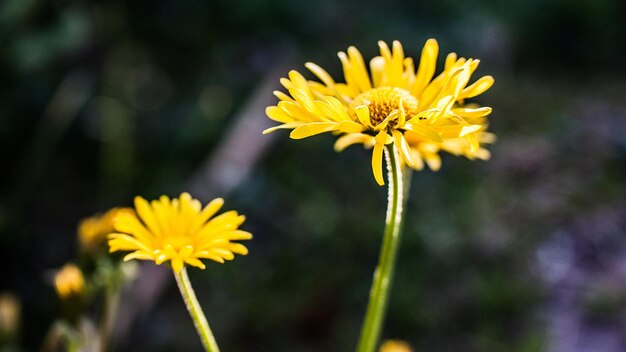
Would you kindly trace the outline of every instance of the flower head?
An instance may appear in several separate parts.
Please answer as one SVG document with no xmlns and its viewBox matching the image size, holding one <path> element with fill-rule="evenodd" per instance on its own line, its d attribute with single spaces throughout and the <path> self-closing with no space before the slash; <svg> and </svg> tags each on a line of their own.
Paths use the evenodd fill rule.
<svg viewBox="0 0 626 352">
<path fill-rule="evenodd" d="M 75 264 L 67 264 L 54 275 L 54 286 L 58 296 L 62 299 L 67 299 L 73 297 L 79 297 L 83 295 L 85 290 L 85 282 L 84 277 L 80 269 Z"/>
<path fill-rule="evenodd" d="M 385 342 L 381 344 L 380 351 L 381 352 L 412 352 L 412 350 L 409 345 L 405 342 L 401 340 L 386 340 Z"/>
<path fill-rule="evenodd" d="M 80 244 L 84 248 L 91 250 L 98 248 L 101 244 L 105 242 L 107 235 L 114 232 L 114 225 L 113 220 L 118 214 L 125 213 L 133 213 L 134 211 L 130 208 L 113 208 L 105 213 L 92 216 L 84 219 L 79 223 L 77 232 Z"/>
<path fill-rule="evenodd" d="M 459 58 L 453 52 L 447 56 L 443 72 L 434 78 L 438 53 L 437 40 L 429 39 L 424 46 L 417 71 L 411 58 L 405 57 L 402 46 L 398 41 L 394 41 L 391 49 L 385 42 L 379 42 L 380 55 L 370 61 L 369 72 L 359 51 L 353 47 L 338 54 L 342 64 L 345 83 L 336 83 L 324 69 L 312 63 L 304 64 L 321 82 L 307 80 L 295 70 L 289 71 L 289 78 L 282 78 L 281 83 L 290 93 L 274 92 L 280 101 L 277 105 L 268 107 L 265 111 L 269 118 L 282 124 L 263 131 L 268 133 L 278 129 L 294 129 L 289 136 L 295 140 L 327 132 L 341 134 L 335 144 L 335 150 L 340 151 L 353 144 L 362 144 L 367 148 L 373 148 L 372 163 L 373 174 L 378 184 L 383 185 L 382 166 L 384 145 L 395 144 L 404 164 L 416 170 L 422 169 L 425 161 L 431 169 L 436 170 L 440 167 L 439 150 L 471 158 L 488 159 L 490 153 L 481 147 L 481 143 L 493 142 L 494 136 L 486 132 L 486 116 L 491 113 L 491 108 L 464 103 L 466 99 L 473 98 L 490 88 L 495 80 L 490 76 L 485 76 L 468 85 L 472 75 L 480 60 Z"/>
<path fill-rule="evenodd" d="M 150 203 L 140 196 L 135 198 L 135 213 L 126 213 L 118 214 L 113 221 L 116 232 L 109 235 L 110 252 L 121 251 L 133 251 L 124 257 L 125 261 L 133 259 L 150 260 L 159 265 L 170 260 L 172 267 L 178 273 L 186 263 L 204 270 L 205 266 L 200 259 L 206 258 L 220 263 L 234 259 L 234 254 L 246 255 L 248 251 L 244 245 L 230 241 L 248 240 L 252 238 L 251 233 L 237 229 L 246 218 L 235 211 L 229 211 L 213 217 L 220 209 L 224 202 L 219 198 L 212 201 L 203 208 L 198 200 L 194 199 L 187 193 L 182 193 L 179 198 L 171 199 L 162 195 L 159 200 L 154 200 Z"/>
<path fill-rule="evenodd" d="M 0 339 L 6 342 L 7 337 L 15 336 L 19 329 L 21 313 L 21 304 L 19 298 L 13 294 L 8 292 L 2 292 L 0 295 Z"/>
</svg>

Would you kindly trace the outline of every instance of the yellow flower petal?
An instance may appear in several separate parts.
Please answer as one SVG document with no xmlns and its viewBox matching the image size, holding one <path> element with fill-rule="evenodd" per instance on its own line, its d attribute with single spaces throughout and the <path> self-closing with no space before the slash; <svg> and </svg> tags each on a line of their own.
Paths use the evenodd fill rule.
<svg viewBox="0 0 626 352">
<path fill-rule="evenodd" d="M 357 92 L 362 92 L 371 89 L 371 84 L 362 55 L 360 53 L 355 47 L 352 46 L 347 49 L 347 55 L 343 52 L 339 52 L 338 55 L 342 63 L 344 71 L 344 77 L 346 78 L 346 82 L 351 82 Z"/>
<path fill-rule="evenodd" d="M 356 115 L 361 124 L 369 128 L 372 128 L 369 111 L 369 108 L 365 105 L 361 105 L 354 108 L 354 110 Z"/>
<path fill-rule="evenodd" d="M 314 111 L 314 107 L 313 98 L 309 93 L 302 90 L 303 89 L 291 88 L 293 89 L 289 89 L 289 91 L 290 95 L 294 98 L 296 102 L 302 106 L 306 111 Z"/>
<path fill-rule="evenodd" d="M 289 115 L 293 117 L 294 121 L 307 122 L 319 122 L 324 120 L 323 118 L 315 114 L 315 111 L 309 110 L 300 105 L 296 102 L 290 102 L 282 101 L 277 105 L 281 108 L 286 111 Z"/>
<path fill-rule="evenodd" d="M 162 234 L 161 230 L 155 217 L 152 209 L 147 201 L 141 197 L 135 197 L 135 208 L 142 222 L 146 224 L 149 231 L 158 237 Z"/>
<path fill-rule="evenodd" d="M 440 169 L 441 165 L 441 159 L 439 155 L 435 153 L 424 153 L 424 158 L 426 162 L 430 169 L 434 171 L 438 171 Z"/>
<path fill-rule="evenodd" d="M 199 215 L 194 217 L 191 221 L 191 233 L 198 231 L 204 224 L 207 221 L 212 217 L 223 207 L 224 201 L 222 198 L 216 198 L 207 204 L 202 210 Z"/>
<path fill-rule="evenodd" d="M 369 135 L 360 133 L 351 133 L 343 136 L 338 139 L 335 143 L 334 147 L 335 151 L 339 152 L 344 150 L 348 147 L 354 144 L 363 144 L 365 148 L 370 148 L 374 146 L 375 142 L 375 138 Z"/>
<path fill-rule="evenodd" d="M 438 132 L 441 134 L 442 138 L 454 138 L 463 137 L 471 133 L 477 132 L 483 128 L 482 126 L 478 125 L 454 125 L 452 126 L 443 126 L 438 128 Z"/>
<path fill-rule="evenodd" d="M 382 85 L 382 81 L 384 76 L 384 70 L 385 60 L 382 56 L 377 56 L 370 60 L 370 69 L 372 78 L 372 82 L 375 87 L 379 87 Z"/>
<path fill-rule="evenodd" d="M 303 92 L 307 97 L 307 98 L 311 99 L 314 98 L 310 94 L 310 93 L 306 79 L 298 72 L 292 69 L 289 73 L 289 80 L 293 83 L 295 88 Z"/>
<path fill-rule="evenodd" d="M 338 124 L 334 122 L 321 122 L 317 123 L 311 123 L 300 126 L 293 130 L 290 134 L 290 138 L 295 139 L 301 139 L 309 137 L 315 135 L 336 130 L 338 128 Z"/>
<path fill-rule="evenodd" d="M 172 258 L 171 261 L 172 268 L 176 273 L 180 273 L 184 265 L 184 261 L 180 258 L 178 257 L 174 257 L 176 258 Z"/>
<path fill-rule="evenodd" d="M 462 99 L 471 98 L 481 94 L 490 88 L 494 84 L 494 80 L 492 76 L 483 76 L 474 83 L 461 91 L 459 98 Z"/>
<path fill-rule="evenodd" d="M 230 250 L 219 248 L 213 248 L 209 250 L 214 254 L 226 260 L 232 260 L 234 259 L 234 255 Z"/>
<path fill-rule="evenodd" d="M 410 147 L 401 132 L 397 130 L 395 130 L 392 132 L 394 140 L 394 144 L 397 148 L 401 157 L 406 165 L 407 164 L 410 168 L 415 168 L 416 166 L 410 151 Z"/>
<path fill-rule="evenodd" d="M 464 118 L 472 118 L 481 117 L 489 115 L 492 111 L 493 110 L 489 107 L 483 107 L 479 108 L 457 108 L 451 109 L 451 112 L 456 115 L 460 116 Z"/>
<path fill-rule="evenodd" d="M 276 106 L 266 107 L 266 115 L 271 119 L 277 122 L 286 123 L 294 122 L 294 119 L 282 109 Z"/>
<path fill-rule="evenodd" d="M 357 133 L 361 132 L 365 130 L 364 126 L 358 123 L 351 121 L 344 121 L 340 123 L 339 123 L 337 127 L 337 130 L 341 132 L 348 133 Z"/>
<path fill-rule="evenodd" d="M 294 129 L 306 123 L 298 122 L 294 122 L 292 123 L 283 124 L 281 125 L 272 127 L 267 129 L 262 132 L 262 134 L 268 134 L 277 130 L 282 129 Z"/>
<path fill-rule="evenodd" d="M 237 243 L 230 243 L 225 247 L 228 248 L 231 252 L 242 255 L 247 255 L 248 253 L 248 249 L 244 245 Z"/>
<path fill-rule="evenodd" d="M 184 262 L 192 266 L 197 267 L 201 269 L 205 269 L 206 267 L 200 260 L 196 258 L 191 257 L 185 259 Z"/>
<path fill-rule="evenodd" d="M 275 90 L 273 93 L 278 99 L 286 101 L 295 101 L 290 96 L 280 91 Z"/>
<path fill-rule="evenodd" d="M 418 70 L 414 85 L 411 89 L 411 94 L 415 96 L 420 96 L 424 89 L 433 77 L 436 67 L 436 62 L 439 48 L 436 39 L 429 39 L 424 45 L 421 56 Z"/>
<path fill-rule="evenodd" d="M 419 123 L 409 124 L 405 124 L 405 129 L 410 133 L 414 133 L 435 142 L 443 142 L 443 140 L 438 132 L 434 129 Z"/>
<path fill-rule="evenodd" d="M 403 103 L 402 102 L 402 98 L 399 98 L 400 102 L 398 106 L 398 123 L 397 121 L 398 126 L 402 126 L 405 124 L 406 120 L 406 115 Z"/>
<path fill-rule="evenodd" d="M 123 261 L 127 261 L 135 259 L 140 260 L 154 260 L 153 256 L 141 250 L 139 250 L 126 255 L 123 259 Z"/>
<path fill-rule="evenodd" d="M 344 99 L 337 89 L 336 85 L 334 81 L 330 75 L 323 69 L 314 63 L 309 62 L 304 65 L 308 69 L 313 73 L 332 91 L 333 91 L 336 98 L 345 103 Z"/>
<path fill-rule="evenodd" d="M 323 97 L 322 99 L 315 102 L 318 109 L 328 120 L 340 122 L 341 121 L 352 121 L 352 120 L 347 113 L 344 108 L 342 104 L 339 100 L 334 97 Z"/>
<path fill-rule="evenodd" d="M 382 170 L 382 163 L 383 149 L 388 137 L 387 133 L 381 130 L 375 138 L 377 143 L 374 146 L 372 157 L 372 170 L 376 181 L 380 186 L 384 185 L 384 182 Z"/>
<path fill-rule="evenodd" d="M 230 241 L 239 240 L 249 240 L 253 238 L 252 234 L 246 231 L 239 230 L 235 230 L 228 233 L 228 236 L 227 236 Z"/>
<path fill-rule="evenodd" d="M 446 58 L 444 66 L 444 70 L 446 71 L 452 69 L 457 60 L 457 54 L 453 52 L 447 55 Z"/>
</svg>

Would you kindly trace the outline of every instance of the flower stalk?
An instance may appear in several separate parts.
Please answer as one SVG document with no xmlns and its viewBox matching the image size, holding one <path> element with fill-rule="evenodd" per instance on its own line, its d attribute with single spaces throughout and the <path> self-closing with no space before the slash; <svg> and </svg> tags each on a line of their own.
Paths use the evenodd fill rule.
<svg viewBox="0 0 626 352">
<path fill-rule="evenodd" d="M 120 289 L 117 284 L 113 284 L 109 283 L 106 291 L 103 315 L 101 319 L 99 337 L 100 335 L 100 351 L 107 351 L 109 346 L 108 346 L 114 322 L 116 318 L 120 295 Z"/>
<path fill-rule="evenodd" d="M 204 348 L 208 352 L 219 352 L 219 348 L 199 303 L 192 287 L 185 266 L 178 273 L 175 269 L 173 272 L 178 286 L 188 311 L 193 321 Z"/>
<path fill-rule="evenodd" d="M 357 347 L 357 352 L 375 352 L 380 337 L 393 276 L 400 239 L 400 234 L 403 218 L 404 199 L 406 194 L 404 181 L 408 179 L 403 176 L 402 162 L 393 143 L 385 146 L 385 151 L 388 173 L 388 186 L 389 192 L 385 231 L 378 264 L 374 274 L 366 315 L 362 326 L 360 338 Z"/>
</svg>

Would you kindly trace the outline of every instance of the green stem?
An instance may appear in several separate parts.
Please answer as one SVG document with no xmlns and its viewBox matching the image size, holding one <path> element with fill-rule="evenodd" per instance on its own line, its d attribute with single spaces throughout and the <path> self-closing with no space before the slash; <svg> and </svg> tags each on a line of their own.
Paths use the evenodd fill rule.
<svg viewBox="0 0 626 352">
<path fill-rule="evenodd" d="M 80 338 L 79 338 L 75 336 L 71 336 L 68 340 L 67 352 L 80 352 L 81 348 L 81 345 Z"/>
<path fill-rule="evenodd" d="M 119 301 L 120 289 L 117 283 L 110 283 L 109 281 L 106 291 L 103 316 L 102 316 L 100 324 L 100 347 L 99 351 L 104 352 L 108 350 L 108 346 L 114 322 L 116 318 Z"/>
<path fill-rule="evenodd" d="M 358 345 L 357 352 L 373 352 L 376 348 L 380 337 L 394 270 L 400 238 L 400 232 L 403 216 L 404 197 L 405 193 L 404 189 L 402 163 L 393 144 L 387 146 L 385 150 L 388 172 L 388 182 L 389 192 L 385 231 L 377 268 L 374 274 L 366 315 L 364 320 Z"/>
<path fill-rule="evenodd" d="M 214 337 L 192 287 L 185 267 L 183 267 L 179 274 L 174 270 L 174 275 L 182 296 L 202 342 L 205 351 L 210 352 L 219 352 L 219 348 Z"/>
</svg>

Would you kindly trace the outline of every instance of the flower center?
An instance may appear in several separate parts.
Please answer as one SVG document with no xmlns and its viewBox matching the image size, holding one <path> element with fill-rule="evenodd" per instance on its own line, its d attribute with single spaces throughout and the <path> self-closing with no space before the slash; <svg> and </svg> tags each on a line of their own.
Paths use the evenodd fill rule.
<svg viewBox="0 0 626 352">
<path fill-rule="evenodd" d="M 364 92 L 357 96 L 351 103 L 352 108 L 362 105 L 368 106 L 371 122 L 373 126 L 380 124 L 391 112 L 399 108 L 401 102 L 406 114 L 410 115 L 413 110 L 417 109 L 418 100 L 407 91 L 403 89 L 395 87 L 379 87 Z M 397 121 L 390 121 L 390 126 L 395 127 Z"/>
<path fill-rule="evenodd" d="M 167 236 L 162 239 L 162 246 L 164 246 L 168 244 L 172 246 L 175 250 L 178 250 L 183 247 L 192 244 L 192 240 L 190 237 L 186 236 Z"/>
</svg>

